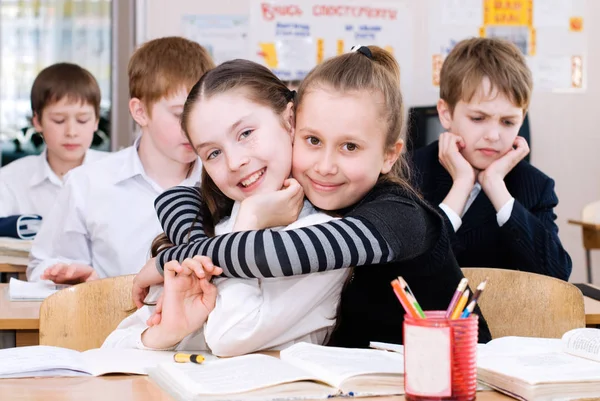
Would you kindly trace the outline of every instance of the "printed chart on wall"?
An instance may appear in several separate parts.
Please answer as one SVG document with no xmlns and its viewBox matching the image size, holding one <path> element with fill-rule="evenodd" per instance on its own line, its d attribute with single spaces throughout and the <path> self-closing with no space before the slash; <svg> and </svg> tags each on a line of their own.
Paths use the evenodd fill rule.
<svg viewBox="0 0 600 401">
<path fill-rule="evenodd" d="M 225 61 L 240 58 L 249 58 L 248 45 L 248 17 L 243 15 L 182 15 L 181 22 L 182 36 L 197 42 L 206 48 L 217 65 Z"/>
<path fill-rule="evenodd" d="M 432 7 L 430 21 L 431 82 L 434 87 L 439 87 L 439 74 L 444 58 L 458 41 L 470 37 L 496 37 L 511 41 L 523 52 L 532 71 L 535 91 L 556 92 L 585 92 L 587 71 L 586 66 L 585 0 L 437 0 L 437 7 Z"/>
<path fill-rule="evenodd" d="M 410 91 L 408 79 L 411 75 L 413 49 L 411 12 L 405 0 L 390 2 L 350 1 L 282 0 L 266 1 L 254 0 L 251 6 L 249 40 L 252 59 L 269 67 L 283 80 L 301 80 L 316 65 L 326 59 L 349 51 L 354 45 L 376 45 L 391 51 L 401 65 L 402 85 L 405 95 Z"/>
</svg>

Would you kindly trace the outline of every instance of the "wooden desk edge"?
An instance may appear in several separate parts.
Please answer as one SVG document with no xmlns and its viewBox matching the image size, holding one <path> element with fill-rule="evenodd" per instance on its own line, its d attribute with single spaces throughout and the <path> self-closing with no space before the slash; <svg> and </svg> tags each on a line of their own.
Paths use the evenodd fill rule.
<svg viewBox="0 0 600 401">
<path fill-rule="evenodd" d="M 581 226 L 585 229 L 587 229 L 600 230 L 600 224 L 593 223 L 570 219 L 569 218 L 568 223 L 571 224 Z"/>
</svg>

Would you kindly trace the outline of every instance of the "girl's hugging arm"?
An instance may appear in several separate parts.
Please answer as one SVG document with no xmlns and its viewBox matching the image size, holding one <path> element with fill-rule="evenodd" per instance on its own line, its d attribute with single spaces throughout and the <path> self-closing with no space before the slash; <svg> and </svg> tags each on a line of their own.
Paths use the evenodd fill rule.
<svg viewBox="0 0 600 401">
<path fill-rule="evenodd" d="M 377 264 L 411 259 L 428 251 L 439 234 L 439 230 L 431 228 L 441 226 L 438 221 L 442 218 L 436 213 L 423 207 L 411 199 L 388 192 L 370 196 L 343 218 L 325 223 L 286 231 L 277 231 L 269 229 L 231 233 L 211 238 L 196 235 L 192 241 L 165 250 L 157 256 L 157 268 L 162 269 L 167 261 L 176 260 L 181 262 L 186 258 L 201 254 L 210 257 L 215 265 L 223 268 L 223 275 L 228 277 L 257 278 L 290 276 L 357 266 Z M 199 193 L 191 193 L 198 203 L 200 198 Z"/>
<path fill-rule="evenodd" d="M 203 220 L 200 212 L 203 201 L 198 187 L 191 187 L 177 186 L 166 191 L 157 197 L 154 203 L 158 218 L 164 231 L 171 243 L 178 245 L 189 242 L 202 240 L 208 238 L 203 229 Z"/>
</svg>

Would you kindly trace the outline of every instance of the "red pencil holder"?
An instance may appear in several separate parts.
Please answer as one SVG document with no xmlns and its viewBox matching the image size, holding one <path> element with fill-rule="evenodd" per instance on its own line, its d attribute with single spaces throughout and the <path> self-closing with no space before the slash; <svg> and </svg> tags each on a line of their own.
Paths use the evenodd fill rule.
<svg viewBox="0 0 600 401">
<path fill-rule="evenodd" d="M 405 400 L 445 400 L 470 401 L 476 399 L 477 377 L 476 357 L 478 332 L 478 316 L 473 314 L 467 318 L 452 320 L 445 318 L 445 311 L 427 311 L 425 319 L 414 318 L 405 314 L 404 328 Z"/>
</svg>

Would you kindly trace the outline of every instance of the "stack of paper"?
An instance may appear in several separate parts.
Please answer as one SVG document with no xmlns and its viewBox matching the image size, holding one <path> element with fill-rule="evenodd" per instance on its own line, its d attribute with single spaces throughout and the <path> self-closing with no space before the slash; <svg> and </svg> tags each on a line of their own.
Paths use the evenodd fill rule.
<svg viewBox="0 0 600 401">
<path fill-rule="evenodd" d="M 41 301 L 56 292 L 64 288 L 69 287 L 69 285 L 58 285 L 50 281 L 28 282 L 12 278 L 11 277 L 9 284 L 9 299 L 12 301 Z"/>
</svg>

